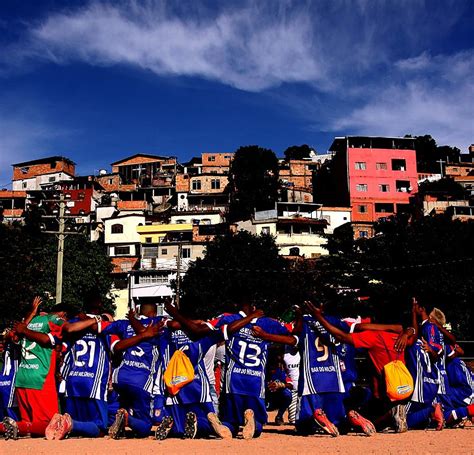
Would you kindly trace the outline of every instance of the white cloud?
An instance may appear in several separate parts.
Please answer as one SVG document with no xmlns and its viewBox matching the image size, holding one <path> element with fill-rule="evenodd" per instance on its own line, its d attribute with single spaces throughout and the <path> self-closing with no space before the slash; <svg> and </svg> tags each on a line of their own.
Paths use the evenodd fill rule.
<svg viewBox="0 0 474 455">
<path fill-rule="evenodd" d="M 84 61 L 94 65 L 126 64 L 148 70 L 160 75 L 173 75 L 196 76 L 218 81 L 243 90 L 258 91 L 287 82 L 307 82 L 321 79 L 325 66 L 318 63 L 318 56 L 313 44 L 312 24 L 309 18 L 299 11 L 262 14 L 258 6 L 253 5 L 235 10 L 229 9 L 211 18 L 183 18 L 173 14 L 168 14 L 164 8 L 148 3 L 141 7 L 134 3 L 125 3 L 115 5 L 94 3 L 87 7 L 70 13 L 61 13 L 50 16 L 45 22 L 30 31 L 36 57 L 42 52 L 44 58 L 60 63 L 75 60 Z"/>
<path fill-rule="evenodd" d="M 391 78 L 374 86 L 368 96 L 359 106 L 343 114 L 329 126 L 335 131 L 345 131 L 349 134 L 403 135 L 408 133 L 416 135 L 431 134 L 439 143 L 457 146 L 463 150 L 474 141 L 474 110 L 472 102 L 474 98 L 474 51 L 466 51 L 450 56 L 440 55 L 431 57 L 425 52 L 418 57 L 400 61 L 395 63 L 395 72 Z"/>
</svg>

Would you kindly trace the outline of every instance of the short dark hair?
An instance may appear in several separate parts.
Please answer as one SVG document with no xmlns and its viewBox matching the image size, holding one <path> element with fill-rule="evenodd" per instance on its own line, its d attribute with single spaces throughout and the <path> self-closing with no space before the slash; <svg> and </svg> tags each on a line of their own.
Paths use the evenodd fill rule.
<svg viewBox="0 0 474 455">
<path fill-rule="evenodd" d="M 62 302 L 62 303 L 57 304 L 52 307 L 50 312 L 53 313 L 65 312 L 69 318 L 70 317 L 75 316 L 78 312 L 78 310 L 74 307 L 72 305 L 68 304 Z"/>
</svg>

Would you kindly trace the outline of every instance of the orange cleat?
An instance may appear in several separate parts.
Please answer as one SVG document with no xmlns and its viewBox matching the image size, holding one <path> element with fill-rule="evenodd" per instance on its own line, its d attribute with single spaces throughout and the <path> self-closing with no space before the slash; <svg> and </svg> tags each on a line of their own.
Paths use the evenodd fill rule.
<svg viewBox="0 0 474 455">
<path fill-rule="evenodd" d="M 437 403 L 433 405 L 433 412 L 431 413 L 431 417 L 432 421 L 436 423 L 436 431 L 441 431 L 443 428 L 445 423 L 444 418 L 442 407 L 440 403 Z"/>
<path fill-rule="evenodd" d="M 60 440 L 67 438 L 71 431 L 73 426 L 71 417 L 69 414 L 65 413 L 62 417 L 55 433 L 55 438 L 53 439 Z"/>
<path fill-rule="evenodd" d="M 367 436 L 371 436 L 377 433 L 375 427 L 371 421 L 361 416 L 360 414 L 353 410 L 350 410 L 347 415 L 349 423 L 353 426 L 361 429 Z"/>
<path fill-rule="evenodd" d="M 313 417 L 315 421 L 318 425 L 321 428 L 328 434 L 334 437 L 335 437 L 339 436 L 339 432 L 336 426 L 328 419 L 326 415 L 322 409 L 318 409 L 314 411 Z"/>
<path fill-rule="evenodd" d="M 57 413 L 55 414 L 54 414 L 51 420 L 45 430 L 45 436 L 47 440 L 54 440 L 55 438 L 56 433 L 61 423 L 61 421 L 63 417 L 61 414 Z"/>
</svg>

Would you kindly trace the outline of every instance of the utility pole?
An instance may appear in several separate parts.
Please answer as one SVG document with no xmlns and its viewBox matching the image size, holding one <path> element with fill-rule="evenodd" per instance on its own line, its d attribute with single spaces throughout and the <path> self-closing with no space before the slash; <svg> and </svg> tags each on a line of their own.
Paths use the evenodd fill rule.
<svg viewBox="0 0 474 455">
<path fill-rule="evenodd" d="M 66 203 L 63 192 L 61 191 L 59 201 L 59 224 L 58 237 L 57 260 L 57 267 L 56 290 L 56 304 L 62 303 L 62 294 L 63 272 L 64 245 L 65 235 L 64 236 L 65 227 L 65 207 Z"/>
<path fill-rule="evenodd" d="M 79 232 L 66 232 L 65 228 L 66 226 L 66 218 L 75 218 L 70 216 L 66 215 L 66 206 L 67 202 L 72 200 L 66 198 L 64 192 L 60 189 L 59 199 L 45 199 L 44 202 L 54 202 L 59 205 L 58 216 L 50 215 L 44 215 L 43 218 L 56 218 L 58 221 L 58 231 L 43 231 L 43 233 L 56 235 L 58 239 L 57 254 L 57 263 L 56 286 L 56 305 L 62 302 L 63 269 L 65 239 L 67 235 L 80 235 Z"/>
<path fill-rule="evenodd" d="M 176 289 L 176 294 L 175 303 L 177 308 L 179 309 L 180 305 L 180 289 L 181 279 L 180 275 L 181 271 L 181 263 L 182 249 L 182 245 L 181 240 L 178 244 L 177 264 L 177 268 Z"/>
</svg>

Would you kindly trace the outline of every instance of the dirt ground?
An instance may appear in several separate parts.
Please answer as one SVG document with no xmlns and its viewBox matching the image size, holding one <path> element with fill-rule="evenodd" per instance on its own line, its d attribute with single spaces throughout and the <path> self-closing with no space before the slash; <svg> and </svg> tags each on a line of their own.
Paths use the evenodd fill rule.
<svg viewBox="0 0 474 455">
<path fill-rule="evenodd" d="M 16 441 L 0 441 L 0 455 L 38 455 L 42 454 L 95 455 L 103 454 L 136 455 L 149 453 L 158 454 L 171 454 L 202 455 L 206 454 L 227 455 L 249 454 L 254 455 L 275 455 L 280 454 L 289 455 L 319 453 L 328 454 L 353 454 L 392 453 L 400 455 L 409 454 L 474 454 L 474 427 L 459 429 L 446 429 L 440 432 L 430 431 L 412 431 L 402 434 L 384 433 L 368 438 L 362 434 L 351 434 L 334 438 L 322 435 L 306 437 L 294 436 L 292 427 L 288 426 L 277 427 L 269 423 L 260 438 L 249 441 L 238 439 L 227 441 L 215 439 L 205 440 L 201 439 L 191 440 L 168 439 L 164 441 L 131 439 L 114 440 L 102 439 L 86 439 L 74 438 L 62 441 L 47 441 L 43 439 L 20 439 Z"/>
</svg>

